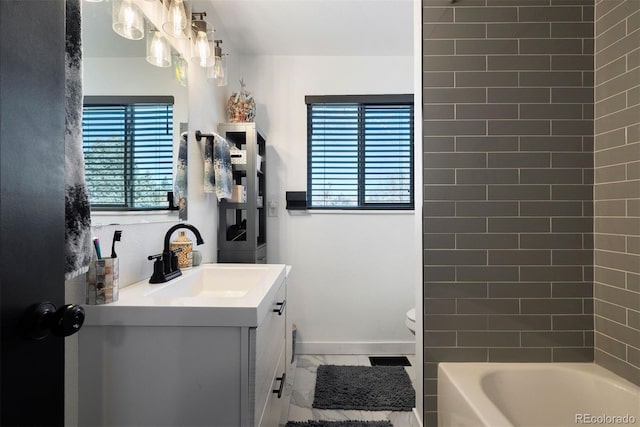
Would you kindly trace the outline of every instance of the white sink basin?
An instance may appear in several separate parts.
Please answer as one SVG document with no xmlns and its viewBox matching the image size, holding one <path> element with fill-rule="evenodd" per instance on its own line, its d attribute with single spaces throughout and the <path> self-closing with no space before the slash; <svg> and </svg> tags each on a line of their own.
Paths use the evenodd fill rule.
<svg viewBox="0 0 640 427">
<path fill-rule="evenodd" d="M 200 268 L 189 270 L 184 270 L 182 276 L 164 284 L 150 285 L 144 296 L 151 296 L 158 300 L 181 298 L 243 298 L 250 292 L 268 285 L 265 280 L 270 269 L 265 265 L 253 265 L 239 266 L 235 264 L 230 265 L 214 264 L 205 264 Z"/>
<path fill-rule="evenodd" d="M 162 284 L 149 284 L 147 279 L 121 289 L 118 302 L 97 306 L 85 306 L 86 314 L 85 324 L 92 325 L 187 326 L 257 326 L 272 307 L 274 298 L 286 275 L 285 265 L 277 264 L 205 264 L 189 270 L 183 270 L 182 276 Z"/>
</svg>

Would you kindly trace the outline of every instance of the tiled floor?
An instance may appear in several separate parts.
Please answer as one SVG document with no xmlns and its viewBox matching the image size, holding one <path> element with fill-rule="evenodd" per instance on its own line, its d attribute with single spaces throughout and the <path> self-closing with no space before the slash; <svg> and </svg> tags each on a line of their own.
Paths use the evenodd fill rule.
<svg viewBox="0 0 640 427">
<path fill-rule="evenodd" d="M 329 421 L 352 420 L 367 420 L 371 421 L 388 420 L 396 427 L 415 427 L 419 426 L 414 420 L 413 412 L 377 411 L 342 410 L 324 410 L 312 408 L 313 402 L 317 367 L 322 364 L 345 365 L 355 365 L 370 366 L 368 356 L 360 355 L 298 355 L 297 364 L 289 412 L 289 421 L 325 420 Z M 404 368 L 415 385 L 415 359 L 414 355 L 407 355 L 412 366 Z"/>
</svg>

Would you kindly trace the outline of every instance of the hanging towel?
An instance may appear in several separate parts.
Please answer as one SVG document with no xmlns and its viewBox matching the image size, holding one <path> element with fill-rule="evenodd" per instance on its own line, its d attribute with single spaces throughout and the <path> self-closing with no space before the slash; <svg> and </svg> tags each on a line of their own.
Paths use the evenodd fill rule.
<svg viewBox="0 0 640 427">
<path fill-rule="evenodd" d="M 232 197 L 232 189 L 233 181 L 231 160 L 230 153 L 230 145 L 225 139 L 218 135 L 215 135 L 213 145 L 213 157 L 216 195 L 218 200 L 229 199 Z"/>
<path fill-rule="evenodd" d="M 179 144 L 178 157 L 176 164 L 176 170 L 174 184 L 174 203 L 179 209 L 179 219 L 187 221 L 188 205 L 187 201 L 188 199 L 188 155 L 188 136 L 187 132 L 183 132 L 181 135 Z"/>
<path fill-rule="evenodd" d="M 69 280 L 87 271 L 92 255 L 91 225 L 89 200 L 84 173 L 84 158 L 82 144 L 82 119 L 83 97 L 82 71 L 81 24 L 81 0 L 66 0 L 66 7 L 65 84 L 66 103 L 65 108 L 65 258 L 65 279 Z"/>
<path fill-rule="evenodd" d="M 213 149 L 214 143 L 213 138 L 204 138 L 204 180 L 203 184 L 205 193 L 215 193 L 215 175 L 214 168 Z"/>
<path fill-rule="evenodd" d="M 214 132 L 212 137 L 207 137 L 204 148 L 204 193 L 216 193 L 217 200 L 228 199 L 232 197 L 231 191 L 233 183 L 232 169 L 230 153 L 230 145 L 226 139 Z"/>
</svg>

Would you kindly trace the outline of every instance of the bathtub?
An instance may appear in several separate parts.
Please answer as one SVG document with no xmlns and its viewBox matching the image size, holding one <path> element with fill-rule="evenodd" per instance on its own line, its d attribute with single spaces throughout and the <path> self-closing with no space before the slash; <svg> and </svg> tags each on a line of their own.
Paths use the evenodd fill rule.
<svg viewBox="0 0 640 427">
<path fill-rule="evenodd" d="M 627 426 L 640 426 L 640 388 L 593 363 L 439 363 L 438 368 L 438 427 L 450 427 L 479 426 L 494 427 L 509 426 L 552 427 L 588 425 Z"/>
</svg>

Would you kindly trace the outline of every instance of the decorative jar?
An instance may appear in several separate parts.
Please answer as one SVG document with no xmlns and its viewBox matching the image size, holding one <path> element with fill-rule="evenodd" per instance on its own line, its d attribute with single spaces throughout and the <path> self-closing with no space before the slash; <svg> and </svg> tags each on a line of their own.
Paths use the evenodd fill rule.
<svg viewBox="0 0 640 427">
<path fill-rule="evenodd" d="M 251 93 L 245 90 L 245 85 L 243 79 L 241 79 L 240 84 L 241 88 L 239 92 L 234 92 L 229 99 L 227 105 L 227 109 L 229 122 L 235 123 L 238 122 L 254 122 L 256 111 L 256 104 Z"/>
</svg>

